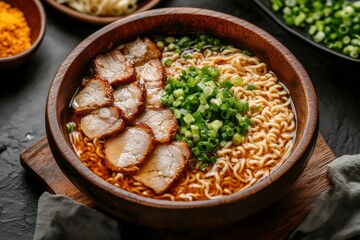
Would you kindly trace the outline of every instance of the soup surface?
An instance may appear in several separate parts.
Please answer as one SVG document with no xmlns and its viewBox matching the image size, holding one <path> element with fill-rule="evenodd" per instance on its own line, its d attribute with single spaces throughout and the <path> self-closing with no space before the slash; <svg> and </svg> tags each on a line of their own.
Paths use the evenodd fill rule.
<svg viewBox="0 0 360 240">
<path fill-rule="evenodd" d="M 115 186 L 140 195 L 160 199 L 178 201 L 206 200 L 235 193 L 251 186 L 267 177 L 286 159 L 286 155 L 291 151 L 296 130 L 296 121 L 289 93 L 266 64 L 246 50 L 222 44 L 220 40 L 208 35 L 198 34 L 193 36 L 167 37 L 157 36 L 151 39 L 138 39 L 133 42 L 122 45 L 109 53 L 100 54 L 96 57 L 88 78 L 83 81 L 71 104 L 71 118 L 67 126 L 77 157 L 94 173 Z M 114 61 L 123 63 L 113 71 L 108 71 L 107 65 L 113 66 Z M 185 108 L 190 95 L 197 96 L 189 101 L 196 106 Z M 139 53 L 142 44 L 148 44 L 145 52 Z M 201 78 L 206 79 L 204 86 L 199 82 L 191 85 L 191 81 L 202 81 Z M 196 116 L 201 114 L 201 122 Z M 184 84 L 177 84 L 183 81 L 189 81 Z M 229 98 L 233 103 L 229 104 Z"/>
</svg>

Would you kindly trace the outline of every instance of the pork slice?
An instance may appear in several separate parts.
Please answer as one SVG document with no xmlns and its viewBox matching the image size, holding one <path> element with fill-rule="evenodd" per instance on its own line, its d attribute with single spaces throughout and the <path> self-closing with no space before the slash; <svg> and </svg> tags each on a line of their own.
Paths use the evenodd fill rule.
<svg viewBox="0 0 360 240">
<path fill-rule="evenodd" d="M 159 87 L 153 88 L 149 88 L 149 86 L 146 90 L 147 94 L 146 95 L 146 107 L 149 108 L 162 108 L 164 107 L 162 103 L 161 102 L 161 98 L 164 92 L 164 89 Z"/>
<path fill-rule="evenodd" d="M 113 106 L 109 107 L 105 107 L 92 111 L 88 114 L 81 118 L 80 125 L 81 129 L 85 135 L 91 139 L 96 138 L 104 138 L 120 132 L 125 128 L 125 123 L 122 111 L 118 107 Z"/>
<path fill-rule="evenodd" d="M 119 49 L 116 49 L 112 51 L 104 54 L 97 55 L 93 63 L 96 77 L 107 81 L 113 86 L 118 86 L 122 84 L 132 82 L 136 80 L 135 73 L 135 69 L 131 61 L 127 60 L 127 58 L 123 55 Z"/>
<path fill-rule="evenodd" d="M 170 109 L 164 109 L 146 108 L 143 114 L 134 120 L 134 124 L 145 123 L 153 130 L 156 140 L 161 143 L 166 143 L 171 141 L 176 133 L 178 129 L 177 119 L 175 117 L 173 113 Z"/>
<path fill-rule="evenodd" d="M 142 64 L 143 63 L 151 59 L 158 58 L 162 55 L 156 44 L 147 38 L 142 39 L 138 38 L 135 41 L 125 44 L 123 51 L 127 58 L 131 61 L 136 65 Z"/>
<path fill-rule="evenodd" d="M 106 158 L 107 166 L 115 171 L 120 172 L 127 174 L 133 174 L 137 172 L 145 160 L 149 158 L 153 151 L 156 142 L 154 137 L 153 132 L 150 127 L 145 124 L 140 124 L 133 127 L 126 128 L 124 132 L 107 140 L 104 146 L 104 151 Z"/>
<path fill-rule="evenodd" d="M 80 113 L 82 114 L 87 113 L 95 109 L 111 105 L 113 100 L 113 90 L 109 83 L 105 81 L 98 79 L 90 79 L 85 82 L 85 86 L 76 94 L 71 104 L 76 113 Z"/>
<path fill-rule="evenodd" d="M 138 115 L 143 112 L 145 108 L 146 98 L 146 91 L 143 85 L 138 83 L 139 82 L 135 82 L 130 84 L 120 86 L 115 90 L 113 94 L 114 98 L 114 105 L 120 108 L 124 113 L 125 117 L 128 122 L 132 120 Z"/>
<path fill-rule="evenodd" d="M 147 92 L 146 97 L 146 106 L 149 107 L 159 108 L 164 106 L 161 103 L 160 99 L 163 93 L 165 74 L 161 63 L 159 59 L 153 59 L 140 66 L 136 67 L 136 75 L 139 82 L 144 83 Z"/>
<path fill-rule="evenodd" d="M 137 79 L 142 83 L 144 83 L 146 88 L 151 87 L 163 87 L 164 85 L 165 74 L 160 60 L 158 59 L 152 59 L 140 66 L 137 66 L 135 69 Z"/>
<path fill-rule="evenodd" d="M 185 168 L 190 157 L 191 153 L 189 148 L 187 144 L 183 142 L 174 142 L 161 145 L 156 148 L 148 161 L 141 167 L 139 172 L 134 176 L 135 180 L 139 181 L 146 186 L 154 190 L 155 194 L 161 194 L 168 190 L 177 178 L 181 175 Z"/>
</svg>

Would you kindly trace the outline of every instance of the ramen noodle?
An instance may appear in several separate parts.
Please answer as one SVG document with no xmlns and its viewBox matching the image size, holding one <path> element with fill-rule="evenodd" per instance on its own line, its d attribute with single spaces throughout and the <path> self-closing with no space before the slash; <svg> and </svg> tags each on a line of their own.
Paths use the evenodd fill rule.
<svg viewBox="0 0 360 240">
<path fill-rule="evenodd" d="M 126 15 L 131 13 L 135 11 L 137 7 L 137 0 L 58 0 L 56 1 L 62 4 L 66 4 L 70 7 L 80 12 L 93 15 L 100 16 L 115 16 Z"/>
<path fill-rule="evenodd" d="M 166 51 L 166 46 L 162 52 L 162 60 L 169 59 L 173 62 L 166 69 L 166 75 L 175 78 L 190 66 L 194 66 L 200 68 L 204 66 L 212 66 L 220 70 L 221 78 L 230 79 L 240 76 L 243 80 L 242 86 L 233 86 L 231 90 L 237 98 L 249 102 L 249 110 L 246 114 L 253 124 L 249 127 L 247 135 L 243 137 L 243 142 L 237 145 L 230 141 L 226 143 L 223 147 L 216 151 L 217 161 L 203 170 L 187 168 L 180 179 L 165 193 L 157 195 L 151 189 L 136 181 L 133 177 L 112 171 L 106 167 L 104 152 L 104 141 L 96 138 L 91 140 L 84 136 L 80 129 L 70 134 L 77 155 L 82 162 L 97 175 L 115 186 L 140 195 L 153 198 L 176 201 L 190 201 L 211 199 L 232 194 L 252 186 L 266 177 L 286 160 L 286 156 L 292 148 L 296 130 L 296 121 L 293 107 L 289 93 L 285 87 L 280 83 L 275 74 L 268 69 L 267 65 L 257 57 L 249 55 L 236 47 L 229 47 L 221 51 L 214 51 L 210 49 L 188 53 L 189 57 L 185 59 L 178 53 L 171 51 Z M 248 89 L 244 86 L 254 84 L 257 89 Z"/>
</svg>

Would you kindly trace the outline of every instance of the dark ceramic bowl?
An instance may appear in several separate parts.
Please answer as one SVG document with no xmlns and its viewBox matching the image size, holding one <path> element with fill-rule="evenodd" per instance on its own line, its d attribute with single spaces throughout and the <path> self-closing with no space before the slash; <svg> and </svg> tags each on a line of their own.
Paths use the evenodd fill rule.
<svg viewBox="0 0 360 240">
<path fill-rule="evenodd" d="M 48 141 L 55 159 L 64 173 L 82 192 L 95 201 L 97 205 L 109 212 L 128 221 L 154 228 L 167 229 L 207 229 L 217 227 L 244 219 L 259 212 L 273 204 L 281 198 L 299 177 L 309 160 L 316 142 L 318 131 L 318 109 L 316 96 L 311 82 L 305 70 L 294 56 L 276 39 L 261 29 L 239 18 L 221 13 L 208 10 L 187 8 L 171 8 L 148 11 L 122 19 L 104 27 L 87 38 L 74 49 L 66 59 L 57 72 L 50 89 L 46 109 L 46 125 Z M 120 44 L 131 41 L 138 36 L 150 36 L 156 33 L 164 33 L 173 32 L 182 33 L 199 31 L 209 33 L 240 48 L 247 49 L 261 58 L 285 85 L 289 89 L 296 110 L 297 120 L 296 138 L 293 149 L 285 162 L 267 178 L 247 189 L 231 195 L 211 200 L 188 202 L 175 202 L 153 199 L 137 195 L 118 188 L 108 183 L 97 176 L 81 163 L 72 148 L 65 125 L 68 105 L 82 79 L 83 73 L 88 71 L 90 62 L 97 53 L 107 51 Z"/>
<path fill-rule="evenodd" d="M 30 29 L 31 29 L 31 47 L 23 52 L 16 55 L 10 57 L 0 58 L 0 69 L 13 69 L 20 66 L 28 60 L 35 52 L 38 48 L 43 38 L 45 30 L 46 20 L 46 16 L 42 5 L 39 0 L 4 0 L 4 2 L 9 3 L 12 7 L 16 7 L 18 9 L 23 12 Z"/>
</svg>

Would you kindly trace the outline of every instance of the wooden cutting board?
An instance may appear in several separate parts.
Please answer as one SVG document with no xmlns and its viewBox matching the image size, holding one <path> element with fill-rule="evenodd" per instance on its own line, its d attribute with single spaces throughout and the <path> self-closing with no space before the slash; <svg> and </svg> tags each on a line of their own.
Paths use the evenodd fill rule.
<svg viewBox="0 0 360 240">
<path fill-rule="evenodd" d="M 243 221 L 224 227 L 208 231 L 190 231 L 178 232 L 162 230 L 154 230 L 128 223 L 124 221 L 120 220 L 122 227 L 122 239 L 170 239 L 174 240 L 179 239 L 204 239 L 208 240 L 217 239 L 223 240 L 228 239 L 287 239 L 290 235 L 303 220 L 320 194 L 327 189 L 329 185 L 329 181 L 327 177 L 327 166 L 331 161 L 335 159 L 335 156 L 320 134 L 313 154 L 304 172 L 287 194 L 276 204 L 257 215 Z M 21 164 L 29 173 L 33 175 L 48 192 L 55 194 L 62 194 L 67 196 L 78 202 L 93 208 L 96 207 L 94 203 L 84 195 L 66 178 L 57 165 L 50 151 L 46 137 L 42 137 L 41 139 L 23 151 L 20 155 Z"/>
</svg>

